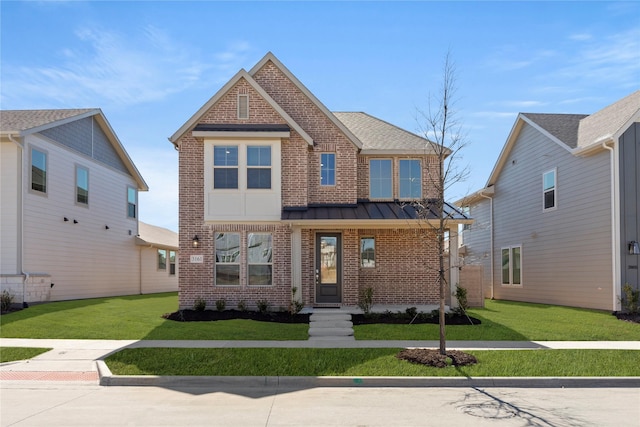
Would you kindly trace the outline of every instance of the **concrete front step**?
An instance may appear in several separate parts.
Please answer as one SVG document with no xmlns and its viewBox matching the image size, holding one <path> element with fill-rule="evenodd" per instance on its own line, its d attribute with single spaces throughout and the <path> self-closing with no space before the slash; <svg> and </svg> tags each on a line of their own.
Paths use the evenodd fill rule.
<svg viewBox="0 0 640 427">
<path fill-rule="evenodd" d="M 337 320 L 351 321 L 351 314 L 331 313 L 312 313 L 309 318 L 311 322 L 316 321 L 321 321 L 325 320 L 330 321 L 339 321 Z"/>
<path fill-rule="evenodd" d="M 342 320 L 323 320 L 319 321 L 310 321 L 310 328 L 352 328 L 353 326 L 352 321 Z"/>
<path fill-rule="evenodd" d="M 323 328 L 309 327 L 309 337 L 334 337 L 353 336 L 354 332 L 352 328 Z"/>
</svg>

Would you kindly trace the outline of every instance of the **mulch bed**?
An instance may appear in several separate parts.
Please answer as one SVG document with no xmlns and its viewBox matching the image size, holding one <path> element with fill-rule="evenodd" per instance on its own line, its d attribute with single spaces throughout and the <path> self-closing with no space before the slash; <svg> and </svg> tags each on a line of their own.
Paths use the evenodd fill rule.
<svg viewBox="0 0 640 427">
<path fill-rule="evenodd" d="M 433 316 L 423 313 L 418 314 L 416 317 L 402 313 L 395 313 L 386 312 L 382 313 L 372 313 L 368 315 L 360 314 L 356 314 L 352 315 L 352 319 L 353 325 L 372 324 L 439 324 L 439 318 L 437 315 Z M 477 325 L 482 324 L 480 320 L 470 316 L 450 313 L 445 316 L 445 325 Z"/>
<path fill-rule="evenodd" d="M 618 312 L 613 314 L 620 320 L 636 323 L 640 323 L 640 313 L 633 314 L 627 313 L 622 313 Z"/>
<path fill-rule="evenodd" d="M 246 319 L 267 322 L 290 323 L 309 323 L 309 314 L 297 314 L 293 315 L 287 311 L 277 312 L 269 312 L 263 313 L 255 311 L 223 310 L 225 311 L 209 310 L 198 311 L 196 310 L 187 309 L 165 314 L 161 317 L 170 320 L 185 322 L 212 321 L 238 319 Z"/>
<path fill-rule="evenodd" d="M 426 365 L 439 368 L 444 368 L 448 366 L 464 366 L 476 364 L 477 360 L 475 356 L 460 351 L 454 350 L 446 351 L 446 355 L 441 355 L 438 349 L 405 349 L 396 355 L 397 359 L 405 360 L 413 363 Z"/>
</svg>

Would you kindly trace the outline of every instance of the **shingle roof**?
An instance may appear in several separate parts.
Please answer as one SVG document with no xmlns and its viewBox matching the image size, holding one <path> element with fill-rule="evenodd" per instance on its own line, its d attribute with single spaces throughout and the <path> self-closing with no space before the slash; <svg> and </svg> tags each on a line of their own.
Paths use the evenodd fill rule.
<svg viewBox="0 0 640 427">
<path fill-rule="evenodd" d="M 633 93 L 587 117 L 581 121 L 578 134 L 578 147 L 583 148 L 608 138 L 616 137 L 620 131 L 624 131 L 623 126 L 632 119 L 634 115 L 637 116 L 640 109 L 640 90 Z"/>
<path fill-rule="evenodd" d="M 306 208 L 286 208 L 282 210 L 281 219 L 286 221 L 305 220 L 383 220 L 438 219 L 437 210 L 433 203 L 429 203 L 422 209 L 410 203 L 403 204 L 399 202 L 380 202 L 360 201 L 354 205 L 311 205 Z M 469 218 L 449 203 L 444 204 L 444 213 L 445 219 L 462 220 L 468 220 Z"/>
<path fill-rule="evenodd" d="M 522 115 L 528 118 L 555 137 L 566 145 L 571 148 L 576 148 L 578 140 L 578 128 L 581 120 L 589 116 L 582 114 L 557 114 L 535 113 L 522 113 Z"/>
<path fill-rule="evenodd" d="M 403 150 L 414 151 L 424 153 L 432 153 L 429 141 L 424 138 L 400 128 L 387 122 L 362 112 L 334 112 L 333 114 L 362 142 L 362 150 L 402 151 Z"/>
<path fill-rule="evenodd" d="M 135 242 L 139 245 L 152 245 L 173 248 L 178 248 L 178 233 L 172 231 L 165 228 L 152 225 L 139 221 L 139 225 L 138 229 L 139 233 Z"/>
<path fill-rule="evenodd" d="M 98 109 L 56 109 L 52 110 L 0 110 L 0 131 L 5 133 L 14 132 L 20 132 L 53 123 L 97 110 Z"/>
</svg>

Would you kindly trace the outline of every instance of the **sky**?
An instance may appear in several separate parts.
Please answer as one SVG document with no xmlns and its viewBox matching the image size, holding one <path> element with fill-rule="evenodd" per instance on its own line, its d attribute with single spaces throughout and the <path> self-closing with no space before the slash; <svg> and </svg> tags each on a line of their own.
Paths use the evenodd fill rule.
<svg viewBox="0 0 640 427">
<path fill-rule="evenodd" d="M 363 111 L 414 133 L 422 128 L 419 111 L 426 111 L 430 96 L 437 98 L 442 83 L 444 58 L 448 51 L 455 66 L 455 114 L 468 144 L 456 162 L 470 171 L 468 179 L 452 186 L 445 197 L 451 202 L 484 187 L 519 112 L 591 114 L 640 88 L 640 2 L 514 2 L 452 1 L 372 2 L 304 1 L 268 2 L 176 1 L 0 1 L 0 109 L 101 108 L 150 188 L 139 196 L 141 221 L 178 231 L 178 153 L 168 139 L 240 69 L 249 70 L 270 51 L 331 111 Z"/>
</svg>

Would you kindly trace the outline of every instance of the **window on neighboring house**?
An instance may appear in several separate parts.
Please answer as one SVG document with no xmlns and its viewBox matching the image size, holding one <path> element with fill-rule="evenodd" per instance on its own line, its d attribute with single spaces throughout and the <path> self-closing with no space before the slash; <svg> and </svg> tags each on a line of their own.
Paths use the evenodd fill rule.
<svg viewBox="0 0 640 427">
<path fill-rule="evenodd" d="M 461 209 L 464 215 L 468 217 L 469 218 L 471 217 L 470 206 L 463 206 Z M 471 230 L 471 224 L 462 224 L 462 229 L 461 231 Z"/>
<path fill-rule="evenodd" d="M 371 268 L 375 267 L 375 238 L 371 237 L 360 238 L 360 266 L 362 267 Z"/>
<path fill-rule="evenodd" d="M 46 173 L 47 167 L 47 153 L 31 147 L 31 189 L 43 193 L 47 193 L 47 177 Z"/>
<path fill-rule="evenodd" d="M 166 270 L 167 251 L 164 249 L 158 249 L 157 252 L 157 258 L 158 262 L 157 266 L 158 270 Z"/>
<path fill-rule="evenodd" d="M 80 166 L 76 166 L 76 202 L 80 204 L 88 205 L 89 197 L 89 173 L 88 169 Z"/>
<path fill-rule="evenodd" d="M 171 250 L 169 252 L 169 275 L 175 275 L 176 273 L 176 252 Z"/>
<path fill-rule="evenodd" d="M 521 265 L 522 261 L 521 256 L 521 246 L 512 246 L 514 247 L 502 248 L 502 285 L 522 285 L 521 274 Z"/>
<path fill-rule="evenodd" d="M 543 174 L 543 209 L 547 210 L 555 208 L 557 204 L 557 181 L 556 179 L 557 171 L 558 170 L 554 169 Z"/>
<path fill-rule="evenodd" d="M 370 159 L 369 164 L 370 172 L 369 176 L 370 184 L 370 198 L 375 199 L 390 199 L 393 197 L 392 188 L 392 161 L 389 159 Z"/>
<path fill-rule="evenodd" d="M 214 189 L 238 189 L 238 146 L 214 146 Z"/>
<path fill-rule="evenodd" d="M 238 119 L 248 119 L 249 117 L 249 96 L 246 94 L 242 94 L 238 95 L 238 109 L 237 111 L 238 115 Z"/>
<path fill-rule="evenodd" d="M 249 233 L 247 237 L 247 256 L 248 286 L 267 286 L 272 285 L 273 281 L 272 274 L 272 235 L 268 233 Z"/>
<path fill-rule="evenodd" d="M 331 186 L 335 185 L 335 153 L 322 153 L 321 156 L 320 173 L 321 171 L 320 184 L 323 186 Z"/>
<path fill-rule="evenodd" d="M 271 189 L 271 146 L 247 146 L 247 189 Z"/>
<path fill-rule="evenodd" d="M 130 218 L 136 218 L 137 212 L 137 190 L 133 187 L 127 186 L 127 216 Z"/>
<path fill-rule="evenodd" d="M 225 233 L 215 232 L 215 254 L 216 258 L 215 269 L 215 284 L 219 286 L 240 286 L 240 233 Z"/>
<path fill-rule="evenodd" d="M 420 199 L 422 194 L 421 163 L 419 159 L 410 159 L 406 160 L 402 159 L 399 162 L 399 197 L 402 199 Z"/>
</svg>

